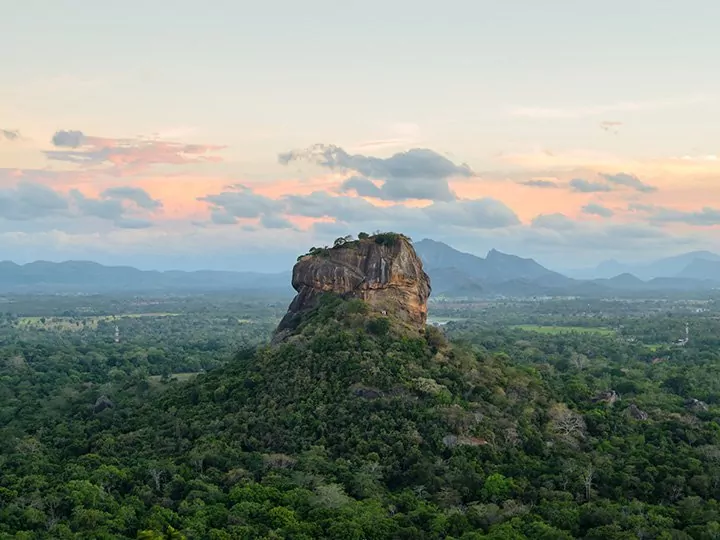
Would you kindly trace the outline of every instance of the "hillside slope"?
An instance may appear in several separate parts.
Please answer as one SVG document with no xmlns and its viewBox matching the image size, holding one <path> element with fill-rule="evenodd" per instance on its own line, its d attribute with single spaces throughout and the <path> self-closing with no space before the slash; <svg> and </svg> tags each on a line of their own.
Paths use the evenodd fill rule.
<svg viewBox="0 0 720 540">
<path fill-rule="evenodd" d="M 468 350 L 449 346 L 434 328 L 421 338 L 395 334 L 393 322 L 368 314 L 366 304 L 325 295 L 319 308 L 286 343 L 240 355 L 230 367 L 198 378 L 196 382 L 163 397 L 159 414 L 136 448 L 146 460 L 168 459 L 179 467 L 196 467 L 199 459 L 206 473 L 231 484 L 228 494 L 231 517 L 241 511 L 234 505 L 243 505 L 244 521 L 259 536 L 274 530 L 278 538 L 302 532 L 305 538 L 434 538 L 461 535 L 482 526 L 470 516 L 450 518 L 446 510 L 456 505 L 500 502 L 515 495 L 513 483 L 503 475 L 509 471 L 496 458 L 521 439 L 541 453 L 543 420 L 539 411 L 549 406 L 542 382 L 528 372 L 507 366 L 501 358 L 477 355 Z M 286 522 L 271 519 L 275 506 L 285 507 Z M 519 528 L 534 528 L 532 518 Z M 396 509 L 388 514 L 387 504 Z"/>
</svg>

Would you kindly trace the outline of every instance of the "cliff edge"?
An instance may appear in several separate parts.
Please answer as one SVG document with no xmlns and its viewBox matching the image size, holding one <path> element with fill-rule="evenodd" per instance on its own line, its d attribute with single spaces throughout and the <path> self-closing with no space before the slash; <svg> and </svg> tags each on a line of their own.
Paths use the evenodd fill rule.
<svg viewBox="0 0 720 540">
<path fill-rule="evenodd" d="M 314 248 L 306 255 L 300 257 L 293 268 L 292 285 L 297 293 L 276 331 L 276 340 L 281 339 L 297 327 L 303 315 L 317 307 L 320 297 L 325 293 L 334 293 L 346 299 L 360 299 L 367 303 L 371 311 L 392 317 L 417 330 L 424 329 L 427 318 L 427 301 L 431 291 L 430 281 L 409 239 L 403 235 L 395 233 L 382 233 L 371 236 L 361 234 L 357 241 L 348 237 L 336 240 L 334 248 Z"/>
</svg>

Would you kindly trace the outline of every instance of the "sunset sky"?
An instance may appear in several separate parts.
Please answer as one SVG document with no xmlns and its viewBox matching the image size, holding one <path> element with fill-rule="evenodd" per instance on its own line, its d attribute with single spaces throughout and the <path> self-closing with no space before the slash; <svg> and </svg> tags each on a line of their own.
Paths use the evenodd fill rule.
<svg viewBox="0 0 720 540">
<path fill-rule="evenodd" d="M 312 245 L 330 244 L 338 235 L 396 229 L 418 240 L 429 237 L 482 256 L 491 248 L 529 257 L 555 269 L 588 267 L 609 258 L 636 261 L 700 249 L 720 250 L 720 73 L 718 69 L 720 4 L 715 1 L 662 2 L 646 0 L 590 2 L 570 1 L 318 1 L 127 1 L 121 2 L 24 0 L 3 3 L 0 31 L 5 40 L 0 84 L 0 258 L 18 261 L 84 259 L 149 268 L 283 270 Z"/>
</svg>

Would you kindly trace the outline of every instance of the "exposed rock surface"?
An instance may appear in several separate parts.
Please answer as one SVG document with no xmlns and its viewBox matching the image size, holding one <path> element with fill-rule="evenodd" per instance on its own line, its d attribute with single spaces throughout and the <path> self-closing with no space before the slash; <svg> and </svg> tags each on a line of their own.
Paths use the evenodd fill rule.
<svg viewBox="0 0 720 540">
<path fill-rule="evenodd" d="M 634 404 L 632 404 L 627 408 L 627 413 L 633 418 L 637 420 L 644 421 L 649 419 L 649 415 Z"/>
<path fill-rule="evenodd" d="M 619 399 L 619 395 L 617 394 L 615 390 L 610 390 L 599 393 L 592 401 L 595 403 L 601 402 L 606 404 L 612 405 Z"/>
<path fill-rule="evenodd" d="M 374 312 L 391 316 L 419 330 L 424 328 L 427 320 L 427 301 L 431 291 L 429 278 L 423 269 L 421 261 L 408 239 L 401 235 L 393 235 L 393 240 L 389 241 L 384 237 L 372 237 L 346 243 L 329 249 L 319 250 L 300 258 L 293 269 L 292 286 L 298 293 L 290 305 L 287 313 L 278 326 L 276 340 L 296 328 L 303 314 L 318 306 L 319 298 L 325 293 L 333 293 L 348 299 L 360 299 L 366 302 Z"/>
<path fill-rule="evenodd" d="M 705 412 L 709 410 L 707 403 L 694 398 L 690 398 L 685 403 L 686 407 L 694 411 Z"/>
</svg>

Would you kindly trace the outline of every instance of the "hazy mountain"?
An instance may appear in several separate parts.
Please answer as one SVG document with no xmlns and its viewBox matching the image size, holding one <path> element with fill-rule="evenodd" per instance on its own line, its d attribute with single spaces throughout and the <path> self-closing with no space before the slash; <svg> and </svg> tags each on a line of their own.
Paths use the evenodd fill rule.
<svg viewBox="0 0 720 540">
<path fill-rule="evenodd" d="M 415 251 L 420 256 L 426 271 L 430 269 L 453 268 L 470 276 L 475 276 L 484 271 L 486 267 L 485 260 L 472 254 L 461 252 L 444 243 L 429 239 L 425 239 L 414 244 Z"/>
<path fill-rule="evenodd" d="M 613 260 L 603 261 L 595 267 L 575 270 L 568 270 L 568 275 L 578 279 L 608 279 L 623 274 L 631 274 L 643 280 L 649 280 L 660 277 L 677 277 L 685 268 L 696 260 L 720 262 L 720 255 L 709 251 L 693 251 L 652 261 L 647 263 L 627 264 Z"/>
<path fill-rule="evenodd" d="M 148 291 L 180 291 L 185 290 L 204 291 L 234 289 L 257 290 L 274 290 L 290 292 L 288 272 L 276 274 L 266 274 L 246 272 L 202 271 L 191 272 L 173 271 L 142 271 L 135 268 L 123 266 L 104 266 L 90 261 L 69 261 L 60 263 L 41 261 L 20 265 L 3 260 L 0 264 L 0 292 L 85 292 Z"/>
<path fill-rule="evenodd" d="M 437 268 L 432 270 L 424 268 L 431 278 L 432 294 L 436 296 L 442 295 L 463 296 L 473 297 L 482 295 L 485 289 L 479 281 L 463 271 L 456 268 Z"/>
<path fill-rule="evenodd" d="M 652 294 L 664 291 L 706 291 L 720 284 L 720 256 L 709 252 L 695 252 L 662 259 L 642 268 L 647 276 L 652 269 L 668 271 L 679 268 L 675 273 L 667 277 L 645 278 L 641 275 L 625 272 L 598 279 L 573 279 L 548 269 L 532 259 L 490 250 L 485 258 L 459 251 L 441 242 L 425 239 L 413 245 L 430 277 L 434 296 L 468 297 L 509 296 L 600 296 Z M 165 292 L 239 290 L 261 294 L 291 294 L 289 272 L 269 274 L 249 272 L 215 271 L 145 271 L 127 266 L 108 266 L 86 261 L 49 262 L 39 261 L 23 265 L 3 260 L 0 264 L 0 293 L 60 293 Z M 605 272 L 622 266 L 616 260 L 604 265 Z"/>
<path fill-rule="evenodd" d="M 700 258 L 696 258 L 675 275 L 676 277 L 681 278 L 712 281 L 716 282 L 720 281 L 720 260 L 716 260 Z"/>
<path fill-rule="evenodd" d="M 601 279 L 593 280 L 594 283 L 614 289 L 627 290 L 639 290 L 646 287 L 646 282 L 645 282 L 634 275 L 629 273 L 623 273 L 608 279 Z"/>
<path fill-rule="evenodd" d="M 485 258 L 459 251 L 441 242 L 425 239 L 414 245 L 416 251 L 422 260 L 426 271 L 430 276 L 434 293 L 458 296 L 465 296 L 482 292 L 488 294 L 525 295 L 544 294 L 547 288 L 566 287 L 572 284 L 573 280 L 548 269 L 531 259 L 503 253 L 494 249 L 490 250 Z"/>
<path fill-rule="evenodd" d="M 443 243 L 428 239 L 424 239 L 414 245 L 416 251 L 422 260 L 426 270 L 434 270 L 442 268 L 455 268 L 473 278 L 488 282 L 502 282 L 517 279 L 533 280 L 543 277 L 558 276 L 567 280 L 565 277 L 544 267 L 532 259 L 517 256 L 500 252 L 494 249 L 490 250 L 485 258 L 459 251 Z"/>
<path fill-rule="evenodd" d="M 679 274 L 689 265 L 695 261 L 699 260 L 720 262 L 720 255 L 707 251 L 695 251 L 661 259 L 654 262 L 644 268 L 644 272 L 636 273 L 642 278 L 644 273 L 648 278 L 653 277 L 673 277 Z"/>
</svg>

